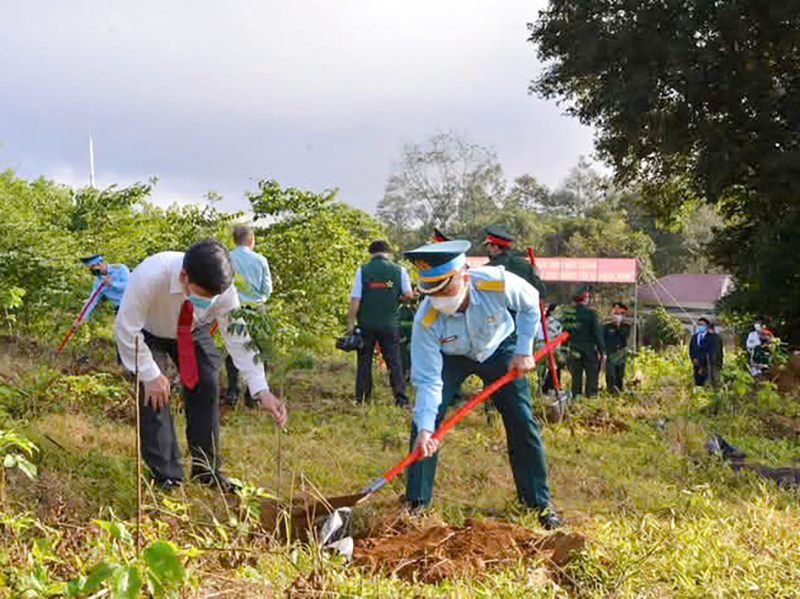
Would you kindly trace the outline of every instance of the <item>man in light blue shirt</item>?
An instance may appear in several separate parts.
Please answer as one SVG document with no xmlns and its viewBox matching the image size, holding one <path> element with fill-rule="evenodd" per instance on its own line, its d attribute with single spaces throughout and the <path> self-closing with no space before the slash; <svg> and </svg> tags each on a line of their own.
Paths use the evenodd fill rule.
<svg viewBox="0 0 800 599">
<path fill-rule="evenodd" d="M 231 260 L 236 276 L 235 282 L 241 304 L 262 308 L 270 295 L 273 287 L 271 273 L 267 259 L 253 250 L 255 243 L 255 234 L 250 226 L 236 226 L 233 230 L 233 236 L 236 247 L 230 253 Z M 236 404 L 239 394 L 239 372 L 230 355 L 226 359 L 226 369 L 228 377 L 228 385 L 226 395 L 226 402 L 232 406 Z M 245 394 L 246 404 L 250 406 L 254 405 L 248 389 Z"/>
<path fill-rule="evenodd" d="M 130 270 L 126 265 L 120 264 L 109 265 L 104 259 L 102 255 L 97 254 L 80 259 L 81 261 L 95 277 L 90 296 L 91 297 L 100 285 L 105 284 L 102 289 L 87 308 L 84 316 L 85 320 L 97 306 L 102 299 L 108 299 L 114 307 L 115 314 L 118 310 L 130 275 Z"/>
<path fill-rule="evenodd" d="M 411 434 L 411 449 L 419 447 L 424 458 L 409 466 L 406 498 L 412 508 L 427 506 L 431 500 L 437 460 L 438 441 L 432 437 L 434 430 L 443 420 L 448 407 L 465 378 L 475 373 L 487 386 L 513 368 L 524 374 L 534 369 L 533 343 L 540 325 L 539 294 L 527 281 L 500 267 L 484 267 L 467 271 L 465 253 L 470 246 L 469 242 L 456 240 L 423 246 L 405 254 L 418 268 L 420 293 L 426 295 L 415 317 L 411 346 L 412 382 L 417 391 Z M 537 425 L 533 416 L 527 379 L 522 376 L 495 392 L 492 399 L 503 418 L 512 470 L 519 500 L 525 505 L 538 511 L 540 523 L 549 530 L 562 524 L 549 502 L 544 452 Z"/>
<path fill-rule="evenodd" d="M 244 280 L 241 284 L 237 280 L 237 288 L 241 302 L 248 302 L 261 305 L 266 302 L 273 289 L 272 277 L 267 259 L 253 250 L 255 243 L 255 234 L 250 226 L 238 226 L 234 228 L 233 235 L 236 246 L 230 253 L 235 272 Z"/>
</svg>

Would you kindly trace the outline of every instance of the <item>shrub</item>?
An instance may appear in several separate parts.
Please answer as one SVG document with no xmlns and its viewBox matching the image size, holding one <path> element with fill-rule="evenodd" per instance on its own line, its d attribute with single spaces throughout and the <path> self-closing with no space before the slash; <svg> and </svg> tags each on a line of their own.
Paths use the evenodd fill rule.
<svg viewBox="0 0 800 599">
<path fill-rule="evenodd" d="M 646 343 L 658 349 L 673 345 L 678 345 L 683 340 L 684 334 L 684 330 L 680 321 L 675 317 L 671 315 L 662 307 L 658 307 L 646 318 L 644 329 L 644 334 Z"/>
</svg>

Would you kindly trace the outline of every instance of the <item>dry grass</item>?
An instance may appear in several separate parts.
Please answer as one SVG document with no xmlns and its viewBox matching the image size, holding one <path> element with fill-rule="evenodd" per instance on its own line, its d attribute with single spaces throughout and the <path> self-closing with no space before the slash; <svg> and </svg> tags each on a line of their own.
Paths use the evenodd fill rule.
<svg viewBox="0 0 800 599">
<path fill-rule="evenodd" d="M 148 534 L 169 537 L 181 545 L 219 549 L 186 560 L 193 575 L 185 597 L 278 597 L 298 578 L 318 574 L 309 590 L 318 596 L 493 597 L 638 597 L 792 597 L 800 581 L 798 496 L 745 473 L 739 475 L 706 454 L 702 446 L 711 431 L 718 430 L 759 459 L 784 465 L 797 451 L 796 440 L 757 437 L 764 428 L 756 414 L 740 409 L 708 413 L 709 398 L 689 389 L 687 364 L 680 357 L 647 355 L 636 365 L 638 385 L 620 398 L 602 397 L 575 407 L 570 420 L 544 429 L 551 488 L 569 528 L 582 531 L 591 539 L 582 559 L 552 580 L 543 580 L 533 565 L 518 564 L 479 581 L 461 579 L 430 586 L 362 574 L 333 559 L 259 535 L 252 527 L 248 508 L 191 483 L 169 498 L 147 491 Z M 224 413 L 221 440 L 225 472 L 284 497 L 316 489 L 330 495 L 351 493 L 392 464 L 406 452 L 410 413 L 391 405 L 389 390 L 378 382 L 374 405 L 356 406 L 349 401 L 354 375 L 353 363 L 336 358 L 320 358 L 310 370 L 296 371 L 272 385 L 283 388 L 292 413 L 281 440 L 282 473 L 278 474 L 278 433 L 266 415 L 244 407 Z M 134 431 L 125 419 L 103 409 L 102 393 L 111 393 L 122 406 L 125 398 L 114 395 L 124 381 L 84 375 L 51 384 L 38 401 L 39 411 L 32 418 L 12 421 L 40 445 L 40 477 L 34 484 L 15 477 L 8 510 L 30 510 L 46 523 L 88 531 L 69 551 L 86 559 L 98 557 L 92 543 L 92 518 L 109 517 L 108 507 L 123 520 L 134 517 Z M 455 429 L 443 444 L 433 515 L 458 526 L 469 516 L 493 515 L 538 530 L 534 516 L 516 506 L 501 421 L 489 423 L 480 408 Z M 42 363 L 35 355 L 0 353 L 0 381 L 34 388 L 46 368 L 58 378 L 76 372 L 58 363 Z M 362 529 L 374 518 L 398 511 L 404 483 L 399 479 L 359 509 L 357 520 Z M 179 432 L 185 426 L 181 408 L 173 404 Z M 78 570 L 77 560 L 62 566 L 65 576 Z M 64 389 L 81 396 L 60 404 Z"/>
</svg>

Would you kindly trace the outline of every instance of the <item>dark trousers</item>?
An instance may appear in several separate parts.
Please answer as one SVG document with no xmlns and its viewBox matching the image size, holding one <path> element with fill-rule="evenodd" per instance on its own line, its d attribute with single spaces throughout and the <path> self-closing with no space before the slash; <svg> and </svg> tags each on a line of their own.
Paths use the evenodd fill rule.
<svg viewBox="0 0 800 599">
<path fill-rule="evenodd" d="M 239 384 L 239 371 L 236 367 L 233 359 L 229 354 L 226 358 L 226 369 L 228 384 L 226 392 L 226 400 L 228 404 L 233 405 L 237 403 L 240 391 Z M 249 389 L 245 389 L 245 401 L 248 406 L 253 405 L 254 402 L 250 394 Z"/>
<path fill-rule="evenodd" d="M 555 389 L 555 382 L 553 379 L 551 371 L 548 365 L 546 363 L 544 372 L 542 388 L 542 393 L 546 394 Z M 559 385 L 561 388 L 562 374 L 563 367 L 557 363 L 556 366 L 556 373 L 559 383 Z"/>
<path fill-rule="evenodd" d="M 572 347 L 570 355 L 568 359 L 568 365 L 572 380 L 572 396 L 584 395 L 588 397 L 596 396 L 598 392 L 599 364 L 597 349 L 593 347 L 581 348 L 583 347 Z M 585 376 L 585 389 L 584 386 L 584 374 Z"/>
<path fill-rule="evenodd" d="M 123 365 L 119 351 L 115 343 L 116 363 L 121 366 Z M 114 307 L 115 320 L 118 314 L 119 310 L 119 305 L 115 306 Z"/>
<path fill-rule="evenodd" d="M 539 433 L 538 425 L 533 415 L 527 377 L 507 383 L 491 397 L 502 417 L 506 432 L 508 453 L 519 499 L 526 506 L 543 509 L 548 506 L 549 500 L 544 450 Z M 475 374 L 487 385 L 504 375 L 515 352 L 514 345 L 505 341 L 489 359 L 481 364 L 463 356 L 444 356 L 442 373 L 443 385 L 442 400 L 437 417 L 436 426 L 441 424 L 448 408 L 466 377 Z M 406 498 L 415 505 L 426 505 L 431 501 L 438 456 L 438 452 L 431 457 L 413 463 L 408 470 Z M 413 449 L 417 433 L 416 425 L 412 424 L 410 445 Z"/>
<path fill-rule="evenodd" d="M 617 393 L 624 390 L 624 381 L 626 361 L 624 356 L 619 357 L 609 353 L 606 364 L 606 383 L 609 393 Z"/>
<path fill-rule="evenodd" d="M 708 378 L 708 374 L 706 370 L 700 369 L 696 367 L 694 369 L 694 382 L 696 386 L 704 386 Z"/>
<path fill-rule="evenodd" d="M 696 386 L 710 385 L 714 387 L 717 387 L 719 383 L 720 368 L 716 366 L 705 367 L 694 365 L 694 381 Z"/>
<path fill-rule="evenodd" d="M 193 390 L 182 389 L 186 415 L 186 435 L 191 457 L 191 477 L 209 478 L 219 473 L 219 395 L 218 372 L 221 360 L 221 353 L 215 346 L 208 327 L 194 331 L 195 351 L 199 376 L 199 381 Z M 140 414 L 142 455 L 154 478 L 158 480 L 172 479 L 179 480 L 183 478 L 180 449 L 176 437 L 172 415 L 168 405 L 157 411 L 145 403 L 144 386 L 142 384 Z M 178 349 L 177 340 L 157 337 L 144 331 L 144 340 L 163 374 L 166 370 L 168 357 L 178 366 Z"/>
<path fill-rule="evenodd" d="M 404 336 L 401 334 L 400 348 L 401 360 L 405 380 L 407 384 L 410 379 L 411 364 L 410 351 L 411 339 L 409 334 Z"/>
<path fill-rule="evenodd" d="M 406 405 L 408 401 L 405 391 L 406 384 L 400 354 L 400 341 L 399 328 L 395 327 L 387 329 L 362 328 L 363 347 L 358 350 L 358 361 L 356 381 L 356 401 L 360 403 L 371 398 L 373 389 L 372 372 L 372 363 L 375 345 L 378 343 L 385 362 L 390 372 L 390 378 L 395 402 L 399 405 Z"/>
<path fill-rule="evenodd" d="M 694 382 L 696 386 L 704 386 L 709 380 L 709 361 L 707 357 L 704 357 L 693 363 L 693 368 Z"/>
</svg>

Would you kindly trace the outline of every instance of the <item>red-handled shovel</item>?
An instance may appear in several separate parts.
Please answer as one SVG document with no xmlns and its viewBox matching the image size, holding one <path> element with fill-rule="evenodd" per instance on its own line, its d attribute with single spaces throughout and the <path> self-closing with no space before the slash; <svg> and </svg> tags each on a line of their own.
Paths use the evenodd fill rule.
<svg viewBox="0 0 800 599">
<path fill-rule="evenodd" d="M 381 476 L 375 479 L 361 489 L 356 494 L 322 499 L 299 500 L 298 504 L 293 505 L 291 511 L 291 527 L 297 533 L 301 533 L 319 516 L 330 514 L 335 509 L 354 506 L 361 503 L 383 487 L 409 466 L 421 457 L 421 452 L 418 448 L 412 451 Z M 440 441 L 449 430 L 476 406 L 486 400 L 496 391 L 519 375 L 518 370 L 511 370 L 485 388 L 464 404 L 451 416 L 444 421 L 433 433 L 433 437 Z M 263 500 L 261 518 L 263 527 L 271 531 L 275 530 L 281 510 L 280 506 L 273 500 Z M 533 357 L 536 362 L 567 340 L 569 333 L 564 332 L 536 351 Z"/>
<path fill-rule="evenodd" d="M 548 365 L 553 384 L 553 386 L 557 394 L 560 390 L 560 385 L 554 356 L 551 350 L 548 354 Z M 547 326 L 547 321 L 544 300 L 540 295 L 540 302 L 541 322 L 545 344 L 549 343 L 549 334 Z M 527 250 L 531 264 L 535 269 L 536 265 L 536 258 L 533 248 L 529 246 Z"/>
<path fill-rule="evenodd" d="M 84 305 L 79 315 L 73 322 L 67 334 L 57 349 L 57 354 L 60 354 L 68 341 L 81 323 L 88 308 L 99 294 L 105 285 L 105 282 L 101 282 L 97 289 L 92 294 L 88 300 Z"/>
</svg>

